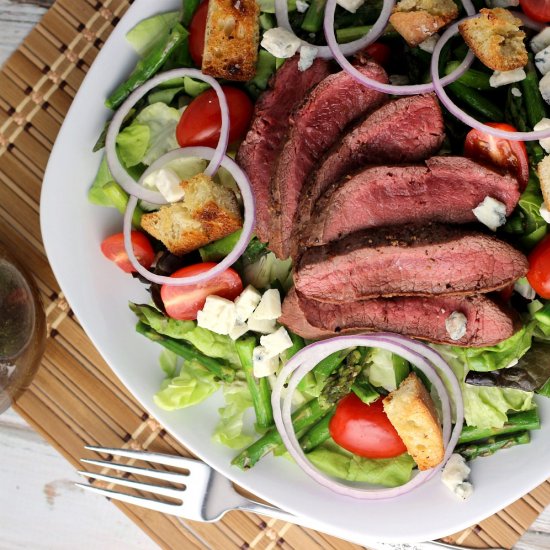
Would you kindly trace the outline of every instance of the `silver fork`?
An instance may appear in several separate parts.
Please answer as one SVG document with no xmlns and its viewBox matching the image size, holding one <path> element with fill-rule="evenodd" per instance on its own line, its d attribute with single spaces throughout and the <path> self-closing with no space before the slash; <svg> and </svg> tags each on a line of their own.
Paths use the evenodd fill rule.
<svg viewBox="0 0 550 550">
<path fill-rule="evenodd" d="M 97 473 L 82 471 L 77 472 L 86 477 L 178 500 L 179 504 L 169 503 L 78 483 L 76 485 L 82 488 L 107 497 L 168 514 L 192 520 L 206 522 L 215 522 L 230 510 L 248 511 L 282 520 L 297 523 L 297 517 L 276 507 L 253 501 L 239 494 L 233 487 L 230 481 L 204 462 L 184 457 L 151 452 L 86 446 L 86 449 L 100 453 L 162 465 L 185 469 L 189 473 L 177 472 L 169 472 L 127 465 L 108 461 L 81 459 L 83 463 L 127 473 L 144 476 L 160 480 L 183 485 L 181 489 L 165 487 Z"/>
<path fill-rule="evenodd" d="M 88 478 L 178 500 L 177 504 L 132 495 L 125 493 L 84 484 L 76 483 L 81 488 L 106 497 L 190 520 L 206 522 L 215 522 L 230 510 L 247 511 L 316 529 L 322 529 L 321 525 L 314 523 L 273 506 L 256 502 L 239 494 L 229 480 L 205 463 L 194 459 L 152 452 L 90 446 L 85 449 L 104 454 L 184 469 L 187 473 L 162 471 L 102 460 L 80 459 L 83 463 L 120 472 L 138 475 L 182 485 L 181 489 L 134 481 L 123 478 L 85 471 L 78 471 L 79 474 Z M 443 548 L 457 550 L 475 550 L 475 549 L 433 541 L 411 544 L 374 543 L 369 541 L 367 546 L 374 550 L 439 550 Z"/>
</svg>

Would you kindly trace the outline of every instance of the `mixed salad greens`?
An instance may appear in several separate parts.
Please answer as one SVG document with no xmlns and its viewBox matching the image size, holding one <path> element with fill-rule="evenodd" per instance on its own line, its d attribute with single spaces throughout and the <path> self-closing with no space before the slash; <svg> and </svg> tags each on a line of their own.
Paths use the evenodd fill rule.
<svg viewBox="0 0 550 550">
<path fill-rule="evenodd" d="M 520 313 L 524 326 L 511 338 L 486 349 L 434 344 L 453 369 L 461 384 L 466 422 L 456 450 L 469 460 L 529 441 L 529 432 L 540 427 L 535 396 L 550 397 L 550 272 L 550 240 L 544 238 L 549 228 L 541 212 L 543 201 L 536 166 L 546 155 L 539 143 L 496 140 L 488 151 L 486 138 L 444 111 L 447 137 L 443 152 L 462 155 L 465 148 L 475 157 L 487 157 L 516 174 L 525 185 L 516 210 L 498 231 L 499 235 L 532 256 L 530 279 L 519 281 L 506 297 Z M 188 310 L 200 310 L 206 297 L 225 289 L 182 287 L 170 304 L 163 300 L 161 286 L 145 281 L 151 294 L 151 303 L 130 305 L 138 320 L 136 331 L 163 347 L 159 360 L 165 379 L 154 398 L 158 407 L 172 411 L 195 405 L 221 390 L 226 401 L 212 439 L 237 451 L 233 465 L 247 470 L 267 454 L 283 455 L 287 452 L 274 423 L 270 397 L 274 376 L 256 377 L 252 362 L 261 334 L 248 330 L 237 340 L 199 326 Z M 397 388 L 415 367 L 400 357 L 382 349 L 358 347 L 334 353 L 322 360 L 301 382 L 294 396 L 293 427 L 311 463 L 334 477 L 392 487 L 409 481 L 416 463 L 406 451 L 390 458 L 360 456 L 335 443 L 331 422 L 342 399 L 352 394 L 359 404 L 373 403 Z M 116 140 L 118 158 L 130 175 L 137 180 L 154 161 L 179 146 L 216 144 L 221 117 L 214 107 L 211 112 L 196 101 L 211 87 L 188 76 L 160 84 L 138 101 L 126 118 Z M 207 1 L 184 0 L 181 10 L 159 14 L 140 22 L 126 36 L 140 58 L 132 74 L 114 90 L 105 105 L 117 109 L 132 91 L 159 72 L 180 67 L 200 67 L 201 31 L 203 43 Z M 478 61 L 447 89 L 456 101 L 478 119 L 529 131 L 549 113 L 539 91 L 540 76 L 530 56 L 524 81 L 496 88 L 490 87 L 491 72 Z M 261 293 L 276 288 L 281 298 L 292 285 L 291 260 L 280 261 L 258 239 L 253 238 L 232 271 L 233 290 L 224 297 L 234 300 L 248 284 Z M 161 243 L 134 230 L 131 240 L 138 260 L 162 275 L 198 272 L 202 263 L 219 262 L 232 250 L 240 235 L 240 231 L 179 257 L 167 251 Z M 420 47 L 409 47 L 391 27 L 368 52 L 391 73 L 412 83 L 427 82 L 431 54 Z M 237 107 L 229 106 L 232 127 L 244 129 L 231 137 L 229 154 L 233 156 L 251 118 L 253 101 L 267 88 L 269 79 L 285 61 L 260 48 L 255 78 L 242 84 L 231 83 Z M 288 0 L 289 20 L 297 35 L 315 44 L 324 44 L 322 28 L 324 0 Z M 342 43 L 362 37 L 376 20 L 383 4 L 378 0 L 366 0 L 354 14 L 338 6 L 335 19 L 336 37 Z M 87 196 L 92 203 L 125 212 L 130 198 L 111 175 L 104 158 Z M 451 40 L 439 59 L 442 74 L 449 74 L 460 64 L 467 50 L 462 40 Z M 128 273 L 133 270 L 124 253 L 121 234 L 102 246 L 104 253 Z M 188 157 L 171 166 L 182 181 L 204 171 L 206 161 Z M 260 1 L 261 33 L 276 26 L 274 1 Z M 291 345 L 279 355 L 282 365 L 308 343 L 290 332 Z M 141 215 L 158 207 L 141 201 L 133 216 L 133 226 L 139 230 Z M 235 189 L 231 175 L 221 170 L 215 178 L 216 183 Z M 93 151 L 104 148 L 107 126 Z M 256 421 L 251 427 L 244 418 L 253 409 Z M 484 7 L 484 1 L 476 0 L 476 9 Z"/>
</svg>

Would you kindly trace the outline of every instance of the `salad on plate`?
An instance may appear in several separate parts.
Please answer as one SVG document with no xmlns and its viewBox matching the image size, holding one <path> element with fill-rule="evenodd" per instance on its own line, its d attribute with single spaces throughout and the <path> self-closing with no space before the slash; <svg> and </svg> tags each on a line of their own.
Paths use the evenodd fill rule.
<svg viewBox="0 0 550 550">
<path fill-rule="evenodd" d="M 87 196 L 92 203 L 121 211 L 121 232 L 106 236 L 100 250 L 128 277 L 138 278 L 151 293 L 148 303 L 130 303 L 138 333 L 159 344 L 159 363 L 166 376 L 154 399 L 158 407 L 172 411 L 196 405 L 221 390 L 225 400 L 212 439 L 235 450 L 233 467 L 248 470 L 270 453 L 291 459 L 317 482 L 338 493 L 366 500 L 398 497 L 437 475 L 459 499 L 467 499 L 474 490 L 467 477 L 478 459 L 530 441 L 531 432 L 541 427 L 536 401 L 550 396 L 550 154 L 550 29 L 550 3 L 531 0 L 275 0 L 184 0 L 180 11 L 160 13 L 138 23 L 126 36 L 140 60 L 104 103 L 114 112 L 94 147 L 105 154 Z"/>
</svg>

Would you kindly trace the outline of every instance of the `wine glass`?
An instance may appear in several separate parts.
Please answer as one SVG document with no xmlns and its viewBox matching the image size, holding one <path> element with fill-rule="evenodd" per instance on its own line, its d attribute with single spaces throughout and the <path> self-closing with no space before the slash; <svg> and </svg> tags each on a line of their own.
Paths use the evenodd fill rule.
<svg viewBox="0 0 550 550">
<path fill-rule="evenodd" d="M 46 320 L 42 302 L 36 284 L 25 268 L 9 251 L 7 247 L 0 242 L 0 414 L 11 406 L 29 386 L 39 366 L 44 351 L 46 339 Z"/>
</svg>

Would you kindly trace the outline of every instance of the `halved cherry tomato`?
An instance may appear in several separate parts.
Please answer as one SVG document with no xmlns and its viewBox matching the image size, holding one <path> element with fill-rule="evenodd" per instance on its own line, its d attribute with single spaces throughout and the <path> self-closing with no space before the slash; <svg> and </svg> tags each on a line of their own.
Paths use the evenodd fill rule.
<svg viewBox="0 0 550 550">
<path fill-rule="evenodd" d="M 125 249 L 124 242 L 124 236 L 122 232 L 106 238 L 101 245 L 101 249 L 104 255 L 110 260 L 116 263 L 118 267 L 127 273 L 135 272 L 136 271 L 131 264 Z M 132 247 L 135 255 L 139 263 L 148 269 L 152 265 L 155 255 L 152 245 L 146 236 L 142 233 L 138 231 L 131 231 L 131 237 Z"/>
<path fill-rule="evenodd" d="M 191 20 L 189 27 L 189 36 L 188 40 L 189 44 L 189 52 L 194 63 L 200 68 L 202 65 L 202 60 L 205 42 L 206 23 L 207 19 L 208 5 L 208 1 L 206 0 L 201 2 Z"/>
<path fill-rule="evenodd" d="M 510 141 L 505 139 L 492 136 L 473 128 L 467 135 L 465 140 L 464 149 L 465 156 L 478 160 L 487 161 L 494 164 L 516 176 L 519 182 L 520 190 L 524 190 L 527 184 L 529 177 L 529 161 L 526 149 L 525 143 L 520 141 Z M 505 131 L 517 131 L 514 127 L 505 123 L 493 123 L 490 122 L 486 125 Z"/>
<path fill-rule="evenodd" d="M 375 42 L 366 48 L 366 52 L 378 63 L 383 66 L 387 64 L 391 56 L 391 49 L 388 45 L 379 42 Z"/>
<path fill-rule="evenodd" d="M 195 98 L 184 111 L 176 129 L 176 136 L 180 147 L 197 146 L 216 147 L 219 138 L 221 126 L 221 113 L 218 99 L 214 90 L 209 89 Z M 228 103 L 230 123 L 229 144 L 244 138 L 253 114 L 253 103 L 245 92 L 237 88 L 223 85 L 222 88 Z"/>
<path fill-rule="evenodd" d="M 203 283 L 190 286 L 173 286 L 165 283 L 161 288 L 161 298 L 169 317 L 180 320 L 192 320 L 196 319 L 198 311 L 202 309 L 208 296 L 213 294 L 233 301 L 242 291 L 243 287 L 239 274 L 231 268 L 229 268 L 219 275 Z M 174 278 L 194 276 L 205 272 L 216 266 L 215 262 L 205 262 L 180 269 L 170 276 Z"/>
<path fill-rule="evenodd" d="M 520 5 L 526 15 L 531 18 L 538 21 L 546 22 L 550 22 L 550 0 L 520 0 Z"/>
<path fill-rule="evenodd" d="M 381 398 L 368 405 L 362 402 L 353 392 L 339 401 L 334 415 L 329 424 L 330 435 L 336 443 L 345 449 L 360 456 L 371 458 L 391 458 L 406 452 L 406 447 L 384 411 Z"/>
<path fill-rule="evenodd" d="M 527 278 L 530 284 L 537 293 L 543 298 L 550 299 L 550 235 L 548 235 L 535 247 L 528 257 L 529 263 L 529 270 L 527 274 Z"/>
</svg>

